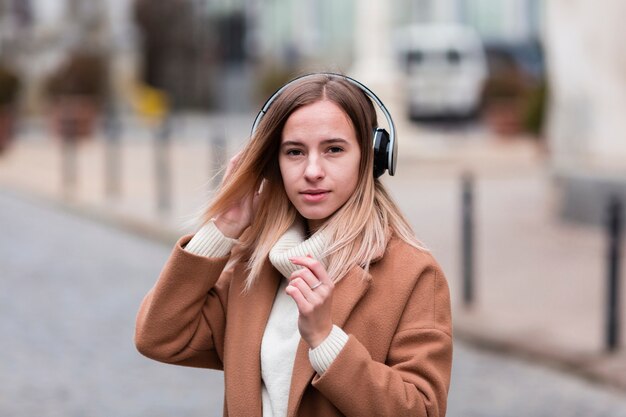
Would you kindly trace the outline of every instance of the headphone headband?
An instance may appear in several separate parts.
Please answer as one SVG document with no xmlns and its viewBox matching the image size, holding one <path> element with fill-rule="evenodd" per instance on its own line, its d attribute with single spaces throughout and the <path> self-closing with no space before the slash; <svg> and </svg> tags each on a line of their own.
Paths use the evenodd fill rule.
<svg viewBox="0 0 626 417">
<path fill-rule="evenodd" d="M 388 110 L 379 98 L 366 86 L 353 78 L 341 74 L 330 72 L 319 72 L 306 74 L 296 77 L 284 85 L 272 94 L 267 100 L 255 118 L 250 134 L 254 134 L 263 117 L 277 97 L 292 84 L 306 78 L 318 75 L 324 75 L 336 77 L 343 79 L 358 87 L 362 91 L 377 105 L 385 117 L 389 128 L 388 139 L 389 143 L 386 150 L 387 158 L 386 168 L 391 176 L 395 175 L 397 152 L 396 129 L 392 118 Z"/>
</svg>

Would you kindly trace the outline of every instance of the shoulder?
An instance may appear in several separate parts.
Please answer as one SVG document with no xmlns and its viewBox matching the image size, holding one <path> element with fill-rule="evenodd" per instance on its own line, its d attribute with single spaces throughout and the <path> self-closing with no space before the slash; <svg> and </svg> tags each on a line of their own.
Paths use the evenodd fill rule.
<svg viewBox="0 0 626 417">
<path fill-rule="evenodd" d="M 441 267 L 431 252 L 426 248 L 418 248 L 412 245 L 395 235 L 392 235 L 389 240 L 384 254 L 379 260 L 380 266 L 386 268 L 392 267 L 403 271 L 408 275 L 418 276 L 425 272 L 432 272 L 443 275 Z"/>
<path fill-rule="evenodd" d="M 449 287 L 443 270 L 431 252 L 426 249 L 417 248 L 395 236 L 390 239 L 384 256 L 375 264 L 371 266 L 372 285 L 387 297 L 403 307 L 403 322 L 398 327 L 399 329 L 412 328 L 435 328 L 443 331 L 447 334 L 451 334 L 450 307 L 450 296 Z"/>
</svg>

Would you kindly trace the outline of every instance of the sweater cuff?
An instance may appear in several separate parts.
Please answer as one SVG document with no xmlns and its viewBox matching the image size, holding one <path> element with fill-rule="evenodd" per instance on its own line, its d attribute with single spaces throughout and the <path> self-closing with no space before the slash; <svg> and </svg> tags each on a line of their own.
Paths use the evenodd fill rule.
<svg viewBox="0 0 626 417">
<path fill-rule="evenodd" d="M 322 375 L 330 366 L 347 342 L 349 337 L 342 329 L 335 325 L 333 327 L 330 333 L 322 343 L 314 349 L 309 349 L 309 359 L 312 366 L 319 375 Z"/>
<path fill-rule="evenodd" d="M 184 250 L 193 254 L 206 257 L 222 257 L 228 255 L 237 240 L 225 237 L 212 220 L 199 229 L 197 233 L 193 237 L 184 248 Z"/>
</svg>

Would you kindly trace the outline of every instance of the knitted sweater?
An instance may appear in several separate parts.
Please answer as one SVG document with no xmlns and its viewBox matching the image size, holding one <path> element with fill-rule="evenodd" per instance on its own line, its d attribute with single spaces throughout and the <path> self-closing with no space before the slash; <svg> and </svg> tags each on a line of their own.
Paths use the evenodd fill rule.
<svg viewBox="0 0 626 417">
<path fill-rule="evenodd" d="M 288 281 L 284 279 L 277 292 L 264 334 L 261 346 L 261 358 L 263 417 L 286 417 L 293 365 L 300 336 L 298 329 L 298 311 L 296 303 L 285 291 Z M 303 225 L 297 222 L 283 235 L 271 250 L 269 258 L 274 267 L 287 279 L 293 271 L 302 268 L 291 263 L 288 258 L 295 256 L 305 256 L 309 254 L 325 263 L 321 257 L 325 244 L 323 237 L 319 232 L 306 239 Z M 228 254 L 236 241 L 223 235 L 213 222 L 209 222 L 198 231 L 184 249 L 195 254 L 210 257 L 224 256 Z M 309 350 L 309 359 L 313 368 L 321 375 L 326 371 L 348 340 L 348 335 L 337 326 L 333 326 L 331 333 L 318 347 Z"/>
</svg>

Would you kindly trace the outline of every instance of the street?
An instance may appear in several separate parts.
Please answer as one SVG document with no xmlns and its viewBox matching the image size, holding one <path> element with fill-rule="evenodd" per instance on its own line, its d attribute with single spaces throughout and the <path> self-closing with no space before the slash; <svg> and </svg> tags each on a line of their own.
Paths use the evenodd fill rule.
<svg viewBox="0 0 626 417">
<path fill-rule="evenodd" d="M 144 358 L 136 352 L 133 343 L 134 318 L 141 299 L 156 278 L 170 251 L 169 247 L 73 215 L 0 192 L 0 228 L 3 233 L 0 242 L 0 331 L 3 336 L 0 340 L 0 415 L 13 417 L 92 416 L 199 416 L 222 416 L 222 376 L 219 372 L 164 365 Z M 626 416 L 626 396 L 562 373 L 470 347 L 457 340 L 455 347 L 453 376 L 450 394 L 448 417 L 567 416 Z"/>
</svg>

